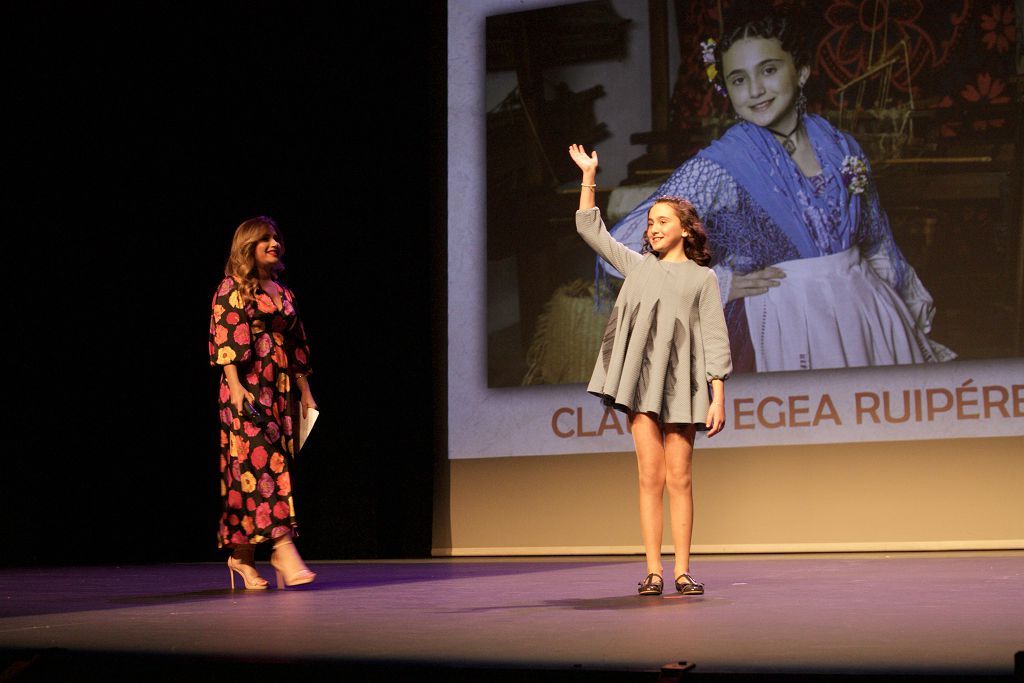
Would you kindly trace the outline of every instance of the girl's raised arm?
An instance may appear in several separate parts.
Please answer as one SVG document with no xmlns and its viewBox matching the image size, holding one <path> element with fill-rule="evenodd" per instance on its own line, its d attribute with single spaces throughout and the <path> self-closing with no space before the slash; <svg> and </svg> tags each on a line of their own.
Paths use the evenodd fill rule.
<svg viewBox="0 0 1024 683">
<path fill-rule="evenodd" d="M 569 154 L 572 159 L 582 171 L 582 177 L 579 210 L 589 209 L 595 207 L 596 191 L 596 172 L 598 164 L 598 157 L 595 149 L 588 157 L 582 145 L 574 144 L 569 146 Z"/>
<path fill-rule="evenodd" d="M 577 232 L 594 251 L 625 277 L 635 265 L 642 260 L 641 255 L 619 243 L 610 236 L 600 216 L 600 211 L 596 207 L 596 172 L 599 159 L 595 150 L 588 156 L 582 145 L 574 144 L 569 147 L 569 155 L 582 171 L 582 177 L 579 209 L 576 215 L 576 224 Z"/>
</svg>

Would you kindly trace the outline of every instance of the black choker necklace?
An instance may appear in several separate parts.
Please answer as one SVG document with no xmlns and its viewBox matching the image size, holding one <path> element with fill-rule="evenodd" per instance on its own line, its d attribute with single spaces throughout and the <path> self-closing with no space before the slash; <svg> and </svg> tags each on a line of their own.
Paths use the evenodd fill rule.
<svg viewBox="0 0 1024 683">
<path fill-rule="evenodd" d="M 800 120 L 798 116 L 796 124 L 790 133 L 785 134 L 767 127 L 765 128 L 775 135 L 782 138 L 781 144 L 791 157 L 796 151 L 796 144 L 792 138 L 800 127 Z"/>
</svg>

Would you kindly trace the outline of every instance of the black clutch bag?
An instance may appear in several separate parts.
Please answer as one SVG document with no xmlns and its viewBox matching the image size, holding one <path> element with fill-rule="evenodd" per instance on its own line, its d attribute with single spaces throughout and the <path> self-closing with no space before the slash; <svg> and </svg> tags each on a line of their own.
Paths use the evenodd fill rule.
<svg viewBox="0 0 1024 683">
<path fill-rule="evenodd" d="M 247 419 L 252 423 L 256 425 L 261 425 L 265 422 L 265 417 L 247 397 L 243 402 L 243 411 Z"/>
</svg>

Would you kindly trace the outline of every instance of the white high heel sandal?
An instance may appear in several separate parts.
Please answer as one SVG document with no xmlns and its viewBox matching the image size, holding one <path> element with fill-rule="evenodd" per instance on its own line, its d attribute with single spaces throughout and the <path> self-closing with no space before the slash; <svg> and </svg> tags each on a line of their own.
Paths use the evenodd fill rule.
<svg viewBox="0 0 1024 683">
<path fill-rule="evenodd" d="M 242 568 L 248 566 L 255 572 L 255 568 L 250 565 L 246 565 L 236 558 L 232 556 L 227 559 L 227 566 L 229 570 L 230 584 L 232 590 L 235 590 L 235 581 L 234 574 L 237 573 L 241 577 L 245 590 L 264 590 L 268 588 L 268 582 L 257 574 L 251 581 L 249 577 Z"/>
<path fill-rule="evenodd" d="M 291 540 L 285 540 L 275 544 L 271 557 L 270 562 L 275 570 L 277 579 L 277 587 L 282 590 L 286 585 L 288 587 L 312 583 L 316 579 L 316 574 L 307 568 L 300 569 L 292 574 L 286 576 L 283 569 L 276 561 L 276 557 L 279 547 L 286 545 L 294 545 Z"/>
</svg>

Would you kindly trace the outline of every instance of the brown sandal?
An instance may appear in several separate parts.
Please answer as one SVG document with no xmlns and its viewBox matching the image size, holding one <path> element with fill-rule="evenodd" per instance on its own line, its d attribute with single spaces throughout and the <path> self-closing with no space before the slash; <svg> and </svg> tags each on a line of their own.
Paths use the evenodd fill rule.
<svg viewBox="0 0 1024 683">
<path fill-rule="evenodd" d="M 676 590 L 683 595 L 700 595 L 704 593 L 704 585 L 695 581 L 692 576 L 687 573 L 682 573 L 675 581 Z"/>
<path fill-rule="evenodd" d="M 638 593 L 643 596 L 650 595 L 657 596 L 662 594 L 663 588 L 663 580 L 661 576 L 655 573 L 649 573 L 643 581 L 638 583 L 639 588 Z"/>
</svg>

